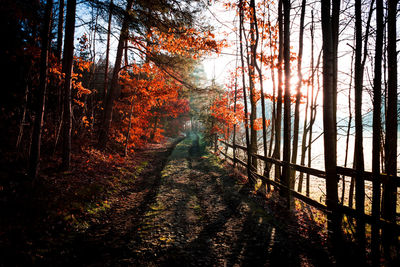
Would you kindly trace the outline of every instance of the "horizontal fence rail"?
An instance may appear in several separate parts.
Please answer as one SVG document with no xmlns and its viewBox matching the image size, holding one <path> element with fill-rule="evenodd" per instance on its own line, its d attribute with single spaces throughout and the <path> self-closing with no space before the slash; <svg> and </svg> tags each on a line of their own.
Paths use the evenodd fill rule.
<svg viewBox="0 0 400 267">
<path fill-rule="evenodd" d="M 326 205 L 319 202 L 292 189 L 278 182 L 258 173 L 254 169 L 249 173 L 253 176 L 267 183 L 280 189 L 288 190 L 291 194 L 291 195 L 316 208 L 326 213 L 330 213 L 331 212 Z M 251 154 L 252 157 L 255 157 L 267 163 L 289 168 L 293 170 L 321 178 L 326 180 L 326 175 L 325 171 L 320 170 L 296 164 L 290 163 L 256 154 Z M 364 213 L 361 218 L 370 223 L 377 223 L 381 226 L 390 225 L 394 224 L 381 218 L 377 221 L 372 215 Z M 359 218 L 360 214 L 355 209 L 338 203 L 338 208 L 340 212 L 350 216 Z M 339 177 L 341 175 L 351 177 L 356 177 L 358 172 L 354 169 L 337 166 L 337 172 Z M 233 153 L 234 157 L 228 155 L 218 147 L 218 150 L 221 154 L 234 163 L 238 163 L 246 168 L 249 167 L 247 163 L 237 157 L 237 153 Z M 396 179 L 396 183 L 397 187 L 400 187 L 400 177 L 395 177 L 384 174 L 379 174 L 380 184 L 384 184 L 389 179 Z M 247 147 L 235 144 L 231 144 L 219 138 L 218 141 L 234 150 L 239 149 L 247 152 Z M 374 181 L 375 177 L 372 172 L 364 171 L 362 174 L 363 179 L 369 181 Z M 395 224 L 397 232 L 400 233 L 400 225 Z"/>
</svg>

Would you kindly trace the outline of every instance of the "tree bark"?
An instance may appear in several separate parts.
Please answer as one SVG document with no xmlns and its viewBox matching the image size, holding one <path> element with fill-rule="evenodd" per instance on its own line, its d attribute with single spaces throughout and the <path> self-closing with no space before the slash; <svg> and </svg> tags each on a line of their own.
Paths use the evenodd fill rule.
<svg viewBox="0 0 400 267">
<path fill-rule="evenodd" d="M 61 60 L 62 52 L 63 31 L 64 17 L 64 0 L 59 0 L 59 11 L 58 18 L 57 37 L 57 47 L 55 52 L 58 59 Z"/>
<path fill-rule="evenodd" d="M 244 16 L 243 3 L 244 5 L 243 0 L 239 0 L 239 37 L 240 49 L 240 53 L 242 72 L 243 97 L 244 105 L 244 109 L 245 117 L 244 115 L 245 125 L 246 146 L 247 150 L 247 171 L 248 179 L 251 179 L 251 168 L 250 145 L 250 140 L 248 128 L 248 118 L 247 113 L 248 115 L 247 96 L 246 89 L 245 74 L 244 69 L 245 65 L 244 64 L 243 43 L 243 30 L 244 32 L 243 25 Z"/>
<path fill-rule="evenodd" d="M 237 58 L 236 56 L 235 73 L 235 83 L 234 102 L 234 112 L 236 115 L 237 105 L 237 97 L 238 83 L 237 79 L 238 73 Z M 233 129 L 232 143 L 233 145 L 233 166 L 235 169 L 236 165 L 236 146 L 235 148 L 236 142 L 236 134 L 237 126 L 235 122 Z M 237 51 L 236 52 L 237 54 Z"/>
<path fill-rule="evenodd" d="M 299 112 L 301 95 L 302 79 L 303 79 L 302 74 L 302 66 L 303 44 L 304 22 L 305 11 L 306 5 L 306 0 L 302 0 L 300 19 L 299 48 L 298 57 L 297 74 L 298 78 L 296 98 L 295 107 L 294 121 L 293 132 L 292 158 L 291 162 L 296 164 L 297 160 L 298 143 L 299 129 Z M 291 187 L 293 190 L 295 183 L 295 176 L 296 172 L 292 170 L 291 175 Z M 303 134 L 303 141 L 305 138 Z M 304 165 L 304 160 L 303 163 Z"/>
<path fill-rule="evenodd" d="M 355 158 L 357 175 L 356 176 L 356 209 L 359 214 L 364 214 L 364 203 L 365 199 L 364 184 L 363 174 L 364 170 L 363 140 L 362 111 L 361 113 L 362 105 L 362 98 L 363 76 L 363 70 L 361 65 L 362 61 L 362 32 L 361 9 L 361 0 L 357 0 L 355 3 L 355 42 L 356 40 L 355 49 L 355 57 L 354 76 L 355 90 L 354 94 L 355 100 L 355 126 L 356 130 L 355 139 Z"/>
<path fill-rule="evenodd" d="M 396 193 L 397 189 L 395 179 L 396 181 L 397 169 L 397 92 L 397 63 L 396 40 L 396 24 L 397 0 L 388 0 L 387 35 L 388 36 L 387 49 L 388 62 L 387 105 L 386 127 L 385 154 L 386 159 L 385 162 L 386 172 L 390 177 L 383 187 L 383 218 L 391 222 L 395 222 L 396 214 Z"/>
<path fill-rule="evenodd" d="M 106 55 L 105 63 L 104 80 L 104 84 L 103 101 L 105 101 L 107 96 L 108 86 L 108 82 L 109 62 L 109 58 L 110 42 L 111 30 L 112 14 L 113 0 L 110 1 L 109 12 L 108 23 L 107 36 Z"/>
<path fill-rule="evenodd" d="M 344 167 L 347 167 L 348 157 L 348 153 L 350 137 L 350 132 L 351 128 L 352 118 L 351 98 L 351 94 L 353 77 L 354 65 L 353 66 L 354 60 L 354 49 L 352 55 L 351 59 L 350 80 L 348 96 L 348 109 L 349 115 L 347 127 L 346 139 L 345 154 Z M 349 207 L 353 207 L 353 201 L 354 181 L 354 177 L 351 177 L 351 185 L 349 191 Z M 343 205 L 345 192 L 345 177 L 343 177 L 342 199 L 341 201 Z"/>
<path fill-rule="evenodd" d="M 128 0 L 126 8 L 126 13 L 122 24 L 115 62 L 114 67 L 113 73 L 110 86 L 110 90 L 107 96 L 105 103 L 104 114 L 100 129 L 98 144 L 100 148 L 104 149 L 107 146 L 109 130 L 111 123 L 114 101 L 117 97 L 119 93 L 118 86 L 118 81 L 119 73 L 121 66 L 124 45 L 129 33 L 129 18 L 128 11 L 132 8 L 133 0 Z"/>
<path fill-rule="evenodd" d="M 62 168 L 67 171 L 70 167 L 71 155 L 71 136 L 72 126 L 71 87 L 71 81 L 73 65 L 74 38 L 75 26 L 75 22 L 76 0 L 68 0 L 67 5 L 66 25 L 65 29 L 64 48 L 62 67 L 62 71 L 65 75 L 64 88 L 64 102 L 63 135 L 63 143 L 62 164 Z"/>
<path fill-rule="evenodd" d="M 34 125 L 31 145 L 30 152 L 29 167 L 28 174 L 34 182 L 36 179 L 39 169 L 40 158 L 41 150 L 41 136 L 43 127 L 45 107 L 47 84 L 48 65 L 49 45 L 51 30 L 52 12 L 53 4 L 53 0 L 49 0 L 46 2 L 45 13 L 45 20 L 41 34 L 42 45 L 41 49 L 40 64 L 40 77 L 38 95 L 38 100 Z"/>
<path fill-rule="evenodd" d="M 283 6 L 282 1 L 284 0 L 279 0 L 278 15 L 279 40 L 278 64 L 278 90 L 276 102 L 276 109 L 275 132 L 275 143 L 273 157 L 279 160 L 281 156 L 281 134 L 282 112 L 282 97 L 283 91 L 282 93 L 283 87 L 282 89 L 283 80 L 282 82 L 283 76 L 282 70 L 283 60 L 283 40 L 284 36 L 283 29 L 283 21 L 282 10 Z M 276 165 L 275 172 L 275 179 L 280 180 L 281 171 L 280 170 L 280 166 Z"/>
<path fill-rule="evenodd" d="M 316 109 L 314 102 L 314 87 L 315 83 L 314 76 L 315 78 L 314 59 L 314 14 L 312 9 L 311 12 L 311 25 L 310 29 L 311 41 L 311 69 L 312 73 L 311 80 L 311 95 L 310 114 L 310 118 L 308 148 L 308 167 L 311 167 L 312 147 L 312 143 L 313 125 L 315 118 L 315 107 Z M 308 173 L 306 176 L 306 196 L 309 196 L 310 182 L 310 176 Z M 319 90 L 319 81 L 318 84 L 318 92 Z M 320 59 L 319 57 L 318 60 Z"/>
<path fill-rule="evenodd" d="M 373 183 L 372 215 L 378 220 L 380 216 L 380 197 L 381 193 L 380 184 L 380 169 L 381 133 L 381 106 L 382 102 L 381 97 L 382 90 L 381 86 L 382 80 L 382 62 L 383 40 L 383 33 L 384 29 L 383 18 L 383 0 L 376 0 L 376 30 L 375 53 L 374 69 L 373 92 L 373 136 L 372 159 L 372 171 L 374 176 Z"/>
<path fill-rule="evenodd" d="M 291 119 L 290 112 L 291 114 L 290 85 L 290 22 L 290 0 L 283 0 L 284 29 L 284 61 L 285 83 L 284 108 L 284 127 L 283 160 L 286 164 L 290 162 L 290 150 L 291 128 Z M 290 170 L 288 166 L 283 166 L 282 177 L 282 182 L 286 187 L 290 187 Z M 282 190 L 283 195 L 289 198 L 290 194 L 288 190 Z M 287 205 L 290 205 L 289 201 Z"/>
<path fill-rule="evenodd" d="M 257 105 L 255 87 L 255 74 L 256 58 L 257 42 L 255 33 L 256 29 L 255 25 L 256 21 L 254 21 L 254 17 L 250 21 L 250 55 L 248 55 L 250 58 L 250 62 L 248 62 L 249 84 L 250 110 L 250 154 L 257 154 L 258 150 L 257 137 L 257 132 L 255 128 L 255 122 L 257 118 Z M 251 156 L 251 165 L 254 170 L 257 170 L 257 158 Z M 250 9 L 253 14 L 255 14 L 255 0 L 250 0 Z"/>
<path fill-rule="evenodd" d="M 339 231 L 336 218 L 338 198 L 337 189 L 336 154 L 336 126 L 334 114 L 335 104 L 335 95 L 334 62 L 336 55 L 334 52 L 334 41 L 331 18 L 331 2 L 328 0 L 321 0 L 321 19 L 322 23 L 323 49 L 323 110 L 324 146 L 324 156 L 326 176 L 326 191 L 327 197 L 326 202 L 329 209 L 333 211 L 334 218 L 328 223 L 328 227 L 334 232 Z"/>
</svg>

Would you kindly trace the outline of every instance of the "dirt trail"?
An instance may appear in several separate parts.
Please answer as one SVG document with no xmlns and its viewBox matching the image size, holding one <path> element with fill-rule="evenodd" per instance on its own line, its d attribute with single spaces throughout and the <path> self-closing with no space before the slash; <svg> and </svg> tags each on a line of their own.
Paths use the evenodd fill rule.
<svg viewBox="0 0 400 267">
<path fill-rule="evenodd" d="M 221 166 L 217 158 L 206 151 L 204 145 L 197 134 L 192 134 L 177 145 L 167 161 L 160 156 L 158 171 L 148 174 L 112 209 L 105 222 L 94 227 L 87 233 L 75 239 L 68 254 L 68 264 L 91 266 L 267 266 L 296 266 L 307 265 L 327 266 L 331 264 L 325 250 L 321 247 L 310 247 L 309 240 L 299 237 L 293 238 L 287 231 L 287 225 L 283 224 L 264 208 L 257 204 L 247 185 L 238 182 L 234 175 Z M 60 262 L 65 264 L 65 256 Z M 165 159 L 168 153 L 164 152 Z"/>
<path fill-rule="evenodd" d="M 212 155 L 206 153 L 204 146 L 200 144 L 198 135 L 192 134 L 175 148 L 162 172 L 160 185 L 154 200 L 135 229 L 135 238 L 130 241 L 127 257 L 113 264 L 145 266 L 224 266 L 245 265 L 252 266 L 275 265 L 297 265 L 306 264 L 307 259 L 314 260 L 317 256 L 307 257 L 297 243 L 291 242 L 275 218 L 255 203 L 249 193 L 249 187 L 240 184 L 219 165 L 217 159 Z"/>
</svg>

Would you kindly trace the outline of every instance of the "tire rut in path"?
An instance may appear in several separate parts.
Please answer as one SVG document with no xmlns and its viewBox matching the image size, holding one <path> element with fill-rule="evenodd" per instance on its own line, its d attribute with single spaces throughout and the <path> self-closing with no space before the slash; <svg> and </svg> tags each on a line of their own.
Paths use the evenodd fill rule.
<svg viewBox="0 0 400 267">
<path fill-rule="evenodd" d="M 218 164 L 215 157 L 202 151 L 199 141 L 199 136 L 193 134 L 179 144 L 171 155 L 162 173 L 161 183 L 154 201 L 137 228 L 137 238 L 130 243 L 130 255 L 121 262 L 137 266 L 230 266 L 299 265 L 316 261 L 320 264 L 330 265 L 324 260 L 312 258 L 314 253 L 324 254 L 320 249 L 316 249 L 310 253 L 299 248 L 297 242 L 292 242 L 281 225 L 251 198 L 249 186 L 239 183 Z"/>
<path fill-rule="evenodd" d="M 329 266 L 326 254 L 322 249 L 304 249 L 307 240 L 292 240 L 285 231 L 286 227 L 262 207 L 255 202 L 249 186 L 238 182 L 234 175 L 221 166 L 215 156 L 205 151 L 198 135 L 192 134 L 177 145 L 170 155 L 167 162 L 164 158 L 171 152 L 153 155 L 161 157 L 162 164 L 158 161 L 157 168 L 149 173 L 143 173 L 138 181 L 125 196 L 124 200 L 118 203 L 109 213 L 108 222 L 94 227 L 74 243 L 76 253 L 74 258 L 69 261 L 75 265 L 94 266 L 268 266 L 295 266 L 304 264 L 308 265 Z"/>
</svg>

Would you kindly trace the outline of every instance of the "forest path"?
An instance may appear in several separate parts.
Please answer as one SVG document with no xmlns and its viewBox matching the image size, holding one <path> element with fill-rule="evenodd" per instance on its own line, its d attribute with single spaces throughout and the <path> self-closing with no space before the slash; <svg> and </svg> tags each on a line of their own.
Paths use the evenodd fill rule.
<svg viewBox="0 0 400 267">
<path fill-rule="evenodd" d="M 313 266 L 329 266 L 331 263 L 325 249 L 320 246 L 313 246 L 307 238 L 296 236 L 287 231 L 288 225 L 258 204 L 251 192 L 251 188 L 245 183 L 239 182 L 235 175 L 221 165 L 219 160 L 208 152 L 197 134 L 191 134 L 176 146 L 167 160 L 159 166 L 158 173 L 152 173 L 143 180 L 145 184 L 133 190 L 113 209 L 106 223 L 95 227 L 75 242 L 72 264 L 88 266 L 266 266 Z"/>
</svg>

